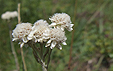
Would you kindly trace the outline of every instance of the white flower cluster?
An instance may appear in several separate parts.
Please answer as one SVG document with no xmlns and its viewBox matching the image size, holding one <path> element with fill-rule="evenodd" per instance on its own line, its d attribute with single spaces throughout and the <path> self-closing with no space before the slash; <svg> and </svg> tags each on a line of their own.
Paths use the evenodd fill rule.
<svg viewBox="0 0 113 71">
<path fill-rule="evenodd" d="M 65 32 L 62 31 L 62 30 L 54 28 L 53 27 L 50 31 L 49 38 L 50 38 L 47 43 L 46 46 L 47 48 L 49 45 L 52 50 L 55 46 L 61 50 L 62 48 L 60 44 L 61 42 L 63 45 L 67 45 L 65 41 L 67 40 L 66 35 L 65 37 Z"/>
<path fill-rule="evenodd" d="M 14 29 L 12 34 L 13 36 L 13 40 L 11 41 L 19 40 L 20 41 L 19 45 L 20 43 L 20 47 L 23 47 L 24 43 L 27 43 L 28 41 L 27 37 L 30 33 L 32 29 L 32 24 L 30 23 L 20 23 L 22 24 L 17 24 L 15 29 Z"/>
<path fill-rule="evenodd" d="M 3 19 L 5 19 L 9 20 L 11 18 L 17 17 L 18 15 L 17 11 L 13 11 L 13 12 L 8 11 L 4 13 L 1 15 L 2 20 Z"/>
<path fill-rule="evenodd" d="M 48 18 L 51 20 L 52 24 L 50 26 L 52 27 L 59 28 L 64 31 L 64 27 L 65 28 L 69 31 L 72 31 L 74 29 L 72 28 L 74 24 L 71 24 L 70 16 L 68 14 L 64 13 L 58 13 L 54 14 L 51 18 Z"/>
<path fill-rule="evenodd" d="M 49 36 L 49 32 L 50 30 L 48 26 L 49 25 L 46 21 L 42 20 L 37 20 L 39 21 L 35 22 L 33 28 L 32 26 L 32 31 L 31 32 L 28 36 L 29 41 L 30 40 L 33 39 L 36 43 L 37 41 L 43 43 L 41 42 L 47 41 L 48 37 L 49 38 L 48 34 Z"/>
<path fill-rule="evenodd" d="M 70 16 L 64 13 L 57 13 L 52 17 L 48 19 L 50 19 L 52 23 L 49 25 L 47 22 L 47 21 L 41 19 L 41 20 L 36 21 L 33 25 L 32 27 L 30 23 L 26 23 L 18 24 L 15 29 L 14 29 L 12 34 L 14 38 L 13 41 L 18 40 L 20 40 L 21 46 L 22 47 L 24 43 L 26 43 L 30 40 L 32 40 L 32 42 L 38 43 L 36 42 L 41 43 L 46 42 L 45 48 L 46 47 L 50 47 L 52 50 L 55 46 L 56 47 L 61 50 L 62 49 L 61 42 L 63 45 L 67 45 L 66 42 L 67 38 L 66 38 L 64 29 L 66 28 L 68 31 L 72 31 L 73 30 L 72 28 L 73 24 L 71 24 Z"/>
</svg>

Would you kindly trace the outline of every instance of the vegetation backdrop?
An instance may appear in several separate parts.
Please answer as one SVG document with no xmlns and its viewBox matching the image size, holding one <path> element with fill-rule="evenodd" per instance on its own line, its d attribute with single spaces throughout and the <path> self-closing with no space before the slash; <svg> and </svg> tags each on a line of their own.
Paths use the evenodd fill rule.
<svg viewBox="0 0 113 71">
<path fill-rule="evenodd" d="M 21 3 L 21 21 L 24 22 L 29 22 L 33 24 L 36 21 L 40 19 L 42 19 L 47 20 L 50 24 L 49 17 L 51 16 L 55 13 L 66 13 L 70 15 L 72 22 L 73 24 L 74 22 L 74 34 L 71 32 L 66 31 L 67 37 L 68 38 L 66 42 L 67 42 L 67 46 L 63 46 L 63 49 L 61 50 L 56 49 L 58 48 L 54 48 L 52 53 L 51 60 L 49 67 L 49 71 L 67 71 L 69 70 L 68 65 L 70 57 L 70 48 L 72 44 L 72 54 L 70 66 L 70 71 L 113 71 L 113 0 L 7 0 L 0 0 L 0 15 L 7 11 L 13 11 L 17 10 L 17 7 L 18 3 Z M 7 22 L 4 20 L 0 19 L 0 71 L 15 71 L 16 69 L 16 67 L 13 54 L 12 53 L 10 45 L 9 31 Z M 32 51 L 33 50 L 29 47 L 23 47 L 26 65 L 27 65 L 27 70 L 30 71 L 42 71 L 42 70 L 41 66 L 37 63 L 33 56 Z M 19 46 L 17 42 L 14 42 L 15 49 L 18 57 L 20 67 L 20 71 L 23 71 L 23 67 L 22 62 L 20 50 Z M 17 23 L 17 18 L 13 18 L 15 19 L 12 19 L 12 29 L 14 29 Z M 71 41 L 71 39 L 72 41 L 72 36 L 74 36 L 73 41 L 73 45 Z"/>
</svg>

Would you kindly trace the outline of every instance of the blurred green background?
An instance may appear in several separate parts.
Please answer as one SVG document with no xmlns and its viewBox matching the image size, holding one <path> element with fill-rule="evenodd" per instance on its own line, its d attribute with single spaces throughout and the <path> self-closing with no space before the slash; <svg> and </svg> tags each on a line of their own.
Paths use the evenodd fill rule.
<svg viewBox="0 0 113 71">
<path fill-rule="evenodd" d="M 113 0 L 0 0 L 0 15 L 7 11 L 13 11 L 17 10 L 17 4 L 20 3 L 21 3 L 21 18 L 22 22 L 28 22 L 33 23 L 38 20 L 40 19 L 44 19 L 48 21 L 50 24 L 49 17 L 51 16 L 55 13 L 66 13 L 70 15 L 72 22 L 73 24 L 74 22 L 74 34 L 71 32 L 66 31 L 67 41 L 66 41 L 68 45 L 67 46 L 63 46 L 63 50 L 59 50 L 55 48 L 54 48 L 52 53 L 51 60 L 48 71 L 113 71 Z M 10 45 L 9 31 L 7 21 L 0 19 L 0 71 L 16 71 L 16 67 L 13 54 L 12 53 Z M 42 70 L 41 66 L 37 63 L 33 56 L 32 51 L 32 49 L 28 47 L 29 48 L 24 47 L 23 49 L 26 63 L 28 71 L 42 71 Z M 19 46 L 17 42 L 14 42 L 15 49 L 18 57 L 20 67 L 20 71 L 23 71 L 23 67 L 22 62 L 20 50 Z M 74 36 L 73 41 L 73 43 L 72 48 L 73 46 L 72 52 L 72 56 L 70 66 L 70 70 L 68 70 L 68 66 L 70 55 L 70 51 L 72 35 Z M 14 29 L 17 23 L 17 18 L 13 18 L 11 22 L 12 22 L 12 29 Z"/>
</svg>

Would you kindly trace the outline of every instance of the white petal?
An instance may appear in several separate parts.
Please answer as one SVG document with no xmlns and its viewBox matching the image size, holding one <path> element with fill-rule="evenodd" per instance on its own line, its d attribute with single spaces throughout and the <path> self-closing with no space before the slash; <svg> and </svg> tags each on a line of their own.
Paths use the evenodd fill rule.
<svg viewBox="0 0 113 71">
<path fill-rule="evenodd" d="M 46 47 L 50 46 L 50 43 L 48 43 L 44 46 Z"/>
<path fill-rule="evenodd" d="M 63 22 L 59 22 L 56 24 L 63 24 Z"/>
<path fill-rule="evenodd" d="M 31 37 L 27 37 L 28 40 L 31 40 L 33 38 Z"/>
<path fill-rule="evenodd" d="M 56 25 L 56 23 L 52 23 L 49 25 Z"/>
<path fill-rule="evenodd" d="M 67 45 L 66 42 L 61 43 L 64 45 Z"/>
<path fill-rule="evenodd" d="M 67 37 L 65 37 L 64 40 L 67 40 Z"/>
<path fill-rule="evenodd" d="M 39 39 L 35 39 L 35 44 L 38 40 Z"/>
<path fill-rule="evenodd" d="M 12 41 L 18 40 L 18 38 L 13 38 Z"/>
<path fill-rule="evenodd" d="M 34 34 L 36 31 L 35 29 L 35 31 L 31 31 L 27 38 L 29 40 L 31 40 L 32 39 Z"/>
<path fill-rule="evenodd" d="M 57 29 L 62 29 L 60 30 L 64 31 L 64 27 L 60 26 L 56 26 Z"/>
<path fill-rule="evenodd" d="M 69 30 L 67 31 L 72 31 L 74 29 L 70 27 L 69 27 L 65 29 Z"/>
<path fill-rule="evenodd" d="M 50 44 L 52 40 L 49 40 L 45 46 L 46 47 L 50 46 Z"/>
<path fill-rule="evenodd" d="M 37 40 L 39 41 L 37 42 L 43 42 L 43 39 L 41 38 Z"/>
<path fill-rule="evenodd" d="M 49 32 L 50 30 L 51 29 L 46 29 L 45 32 Z"/>
<path fill-rule="evenodd" d="M 33 34 L 31 33 L 30 33 L 27 38 L 29 40 L 31 40 L 33 38 Z"/>
<path fill-rule="evenodd" d="M 53 20 L 55 19 L 49 18 L 49 20 Z"/>
<path fill-rule="evenodd" d="M 73 30 L 72 26 L 73 28 L 74 24 L 69 24 L 67 28 L 65 28 L 69 31 L 72 31 Z"/>
<path fill-rule="evenodd" d="M 42 35 L 49 36 L 49 34 L 47 33 L 42 33 L 44 34 Z"/>
<path fill-rule="evenodd" d="M 52 27 L 56 25 L 56 23 L 52 23 L 48 26 L 51 27 Z"/>
<path fill-rule="evenodd" d="M 56 41 L 53 41 L 51 44 L 50 48 L 53 49 L 56 45 Z"/>
<path fill-rule="evenodd" d="M 20 46 L 21 49 L 24 45 L 24 43 L 21 43 Z"/>
<path fill-rule="evenodd" d="M 57 46 L 58 49 L 62 50 L 62 47 L 59 43 Z"/>
<path fill-rule="evenodd" d="M 64 31 L 64 27 L 61 27 L 61 30 Z"/>
<path fill-rule="evenodd" d="M 70 27 L 73 27 L 74 25 L 75 24 L 70 24 Z"/>
<path fill-rule="evenodd" d="M 49 42 L 50 44 L 52 40 L 49 40 L 47 43 L 48 44 Z"/>
<path fill-rule="evenodd" d="M 48 39 L 50 37 L 41 37 L 44 39 Z"/>
<path fill-rule="evenodd" d="M 33 26 L 32 29 L 33 29 L 37 26 Z"/>
<path fill-rule="evenodd" d="M 28 41 L 26 37 L 25 37 L 21 39 L 24 41 L 22 42 L 27 43 Z"/>
<path fill-rule="evenodd" d="M 62 50 L 62 46 L 58 48 L 60 49 L 61 50 Z"/>
</svg>

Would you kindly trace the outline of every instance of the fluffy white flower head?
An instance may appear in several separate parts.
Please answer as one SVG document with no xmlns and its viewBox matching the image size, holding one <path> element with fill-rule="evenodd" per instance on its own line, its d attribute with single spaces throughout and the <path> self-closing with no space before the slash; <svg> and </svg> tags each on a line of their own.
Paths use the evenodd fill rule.
<svg viewBox="0 0 113 71">
<path fill-rule="evenodd" d="M 28 41 L 27 37 L 31 31 L 32 27 L 32 24 L 30 23 L 20 23 L 22 24 L 17 24 L 15 29 L 14 29 L 12 34 L 13 36 L 13 41 L 18 40 L 19 40 L 21 45 L 20 46 L 21 48 L 24 44 L 25 43 L 29 42 Z"/>
<path fill-rule="evenodd" d="M 65 28 L 69 31 L 72 31 L 74 29 L 72 28 L 74 24 L 71 24 L 70 16 L 68 14 L 64 13 L 58 13 L 54 14 L 51 18 L 48 18 L 51 20 L 52 24 L 49 26 L 52 27 L 59 28 L 64 31 L 64 27 Z"/>
<path fill-rule="evenodd" d="M 30 40 L 32 40 L 36 42 L 37 42 L 37 41 L 42 43 L 43 42 L 47 41 L 47 40 L 49 37 L 48 38 L 49 34 L 50 28 L 49 30 L 48 26 L 44 25 L 39 25 L 34 27 L 33 27 L 31 32 L 28 36 L 27 38 Z"/>
<path fill-rule="evenodd" d="M 66 35 L 65 37 L 65 32 L 62 31 L 62 30 L 54 28 L 55 29 L 51 29 L 50 32 L 49 38 L 50 38 L 46 45 L 46 47 L 50 46 L 51 50 L 52 49 L 55 47 L 59 48 L 61 50 L 62 49 L 61 42 L 63 45 L 67 45 L 65 41 L 67 40 Z"/>
<path fill-rule="evenodd" d="M 4 13 L 1 15 L 2 20 L 3 19 L 7 19 L 7 20 L 11 18 L 17 17 L 18 15 L 17 11 L 13 11 L 13 12 L 8 11 Z"/>
</svg>

